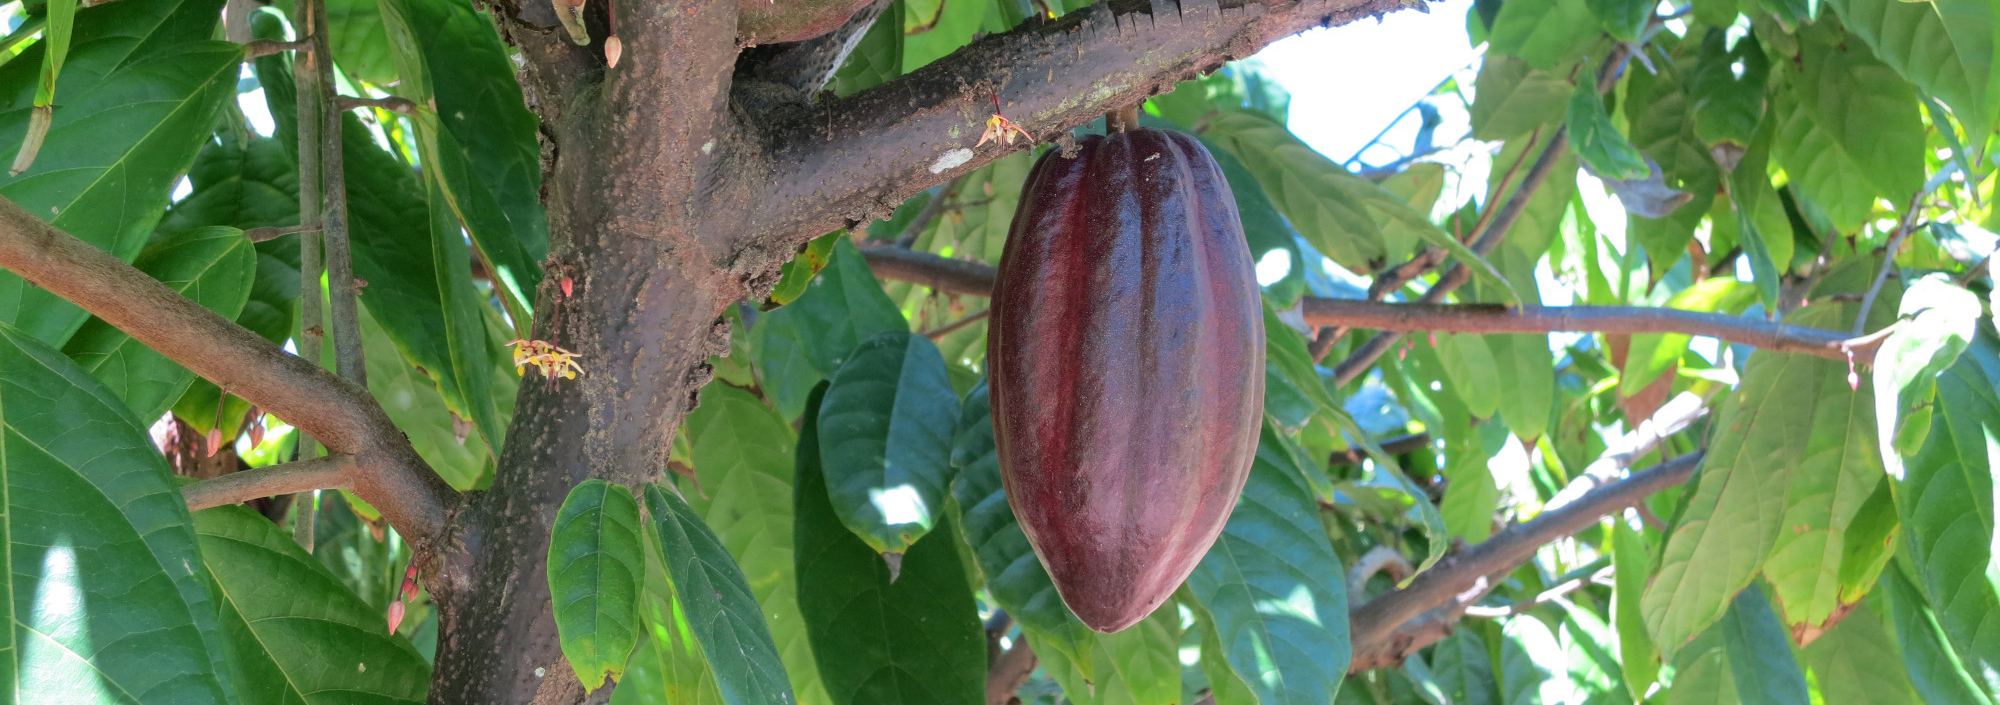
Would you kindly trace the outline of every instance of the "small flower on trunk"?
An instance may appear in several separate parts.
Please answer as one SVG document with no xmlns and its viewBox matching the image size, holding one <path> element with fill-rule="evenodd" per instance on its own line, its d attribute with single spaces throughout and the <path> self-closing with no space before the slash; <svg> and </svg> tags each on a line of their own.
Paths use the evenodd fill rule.
<svg viewBox="0 0 2000 705">
<path fill-rule="evenodd" d="M 527 365 L 533 365 L 547 378 L 552 379 L 559 375 L 566 379 L 574 379 L 583 371 L 576 361 L 580 356 L 547 341 L 528 339 L 509 341 L 509 345 L 513 346 L 513 359 L 518 375 L 524 375 Z"/>
</svg>

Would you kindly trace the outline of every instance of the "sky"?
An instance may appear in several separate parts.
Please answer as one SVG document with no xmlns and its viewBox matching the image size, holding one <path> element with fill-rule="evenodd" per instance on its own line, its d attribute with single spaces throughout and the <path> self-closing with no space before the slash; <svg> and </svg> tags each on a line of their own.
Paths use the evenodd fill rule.
<svg viewBox="0 0 2000 705">
<path fill-rule="evenodd" d="M 1284 85 L 1292 94 L 1289 128 L 1304 141 L 1333 160 L 1344 163 L 1414 103 L 1454 73 L 1476 66 L 1477 54 L 1464 29 L 1471 0 L 1448 0 L 1431 4 L 1429 14 L 1408 10 L 1391 13 L 1377 21 L 1366 19 L 1335 28 L 1312 30 L 1271 44 L 1255 56 L 1265 63 L 1266 74 Z M 1454 141 L 1468 130 L 1464 112 L 1447 110 L 1437 136 L 1439 142 Z M 1407 148 L 1417 131 L 1414 114 L 1385 141 Z M 1368 162 L 1380 164 L 1401 156 L 1400 151 L 1370 150 Z"/>
</svg>

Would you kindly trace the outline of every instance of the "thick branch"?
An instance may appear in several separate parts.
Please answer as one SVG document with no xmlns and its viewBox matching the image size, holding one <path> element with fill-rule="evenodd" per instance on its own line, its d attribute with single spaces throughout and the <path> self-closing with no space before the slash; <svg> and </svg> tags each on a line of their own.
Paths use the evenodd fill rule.
<svg viewBox="0 0 2000 705">
<path fill-rule="evenodd" d="M 227 474 L 183 487 L 183 496 L 191 512 L 261 498 L 321 489 L 347 489 L 356 466 L 351 456 L 338 454 Z"/>
<path fill-rule="evenodd" d="M 356 471 L 349 474 L 356 494 L 380 510 L 399 532 L 424 545 L 441 537 L 446 511 L 456 500 L 455 492 L 420 460 L 405 437 L 363 389 L 281 349 L 244 328 L 187 299 L 124 262 L 47 224 L 11 201 L 0 198 L 0 266 L 76 304 L 177 363 L 310 434 L 335 451 L 355 457 Z"/>
<path fill-rule="evenodd" d="M 1407 7 L 1396 0 L 1220 0 L 1186 0 L 1182 2 L 1125 0 L 1091 7 L 1050 22 L 1031 21 L 1010 32 L 984 38 L 906 76 L 843 99 L 830 101 L 786 118 L 770 137 L 781 176 L 766 201 L 774 207 L 754 216 L 752 236 L 779 240 L 736 244 L 784 251 L 811 235 L 870 220 L 919 192 L 968 172 L 1025 145 L 975 146 L 997 94 L 1004 114 L 1040 138 L 1052 139 L 1117 107 L 1132 105 L 1281 38 L 1312 27 L 1337 25 Z"/>
<path fill-rule="evenodd" d="M 1640 472 L 1622 481 L 1595 489 L 1569 504 L 1548 509 L 1527 522 L 1514 525 L 1465 552 L 1446 558 L 1399 590 L 1390 591 L 1352 609 L 1350 627 L 1355 654 L 1349 670 L 1356 672 L 1388 666 L 1448 633 L 1455 614 L 1411 624 L 1427 611 L 1455 606 L 1461 611 L 1470 601 L 1454 602 L 1459 595 L 1484 593 L 1494 576 L 1505 574 L 1531 558 L 1540 546 L 1586 529 L 1605 516 L 1637 504 L 1650 495 L 1685 482 L 1698 467 L 1702 454 L 1692 453 Z"/>
<path fill-rule="evenodd" d="M 1679 333 L 1706 336 L 1772 351 L 1810 354 L 1845 361 L 1850 351 L 1857 362 L 1869 362 L 1880 339 L 1851 339 L 1837 332 L 1718 314 L 1649 307 L 1587 306 L 1508 306 L 1491 304 L 1393 303 L 1305 297 L 1302 310 L 1307 324 L 1399 332 L 1422 331 L 1497 333 L 1597 332 L 1606 333 Z M 988 295 L 996 273 L 989 265 L 896 248 L 877 247 L 863 250 L 872 270 L 879 277 L 916 283 L 945 292 L 972 295 Z"/>
</svg>

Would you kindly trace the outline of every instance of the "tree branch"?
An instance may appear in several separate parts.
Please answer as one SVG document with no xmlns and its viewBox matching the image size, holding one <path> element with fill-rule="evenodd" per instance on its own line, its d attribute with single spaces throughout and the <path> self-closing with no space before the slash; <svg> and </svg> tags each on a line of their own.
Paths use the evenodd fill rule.
<svg viewBox="0 0 2000 705">
<path fill-rule="evenodd" d="M 768 136 L 772 162 L 784 167 L 763 201 L 774 207 L 756 214 L 737 247 L 788 251 L 806 237 L 870 220 L 921 191 L 959 176 L 1026 145 L 974 147 L 997 94 L 1008 117 L 1041 138 L 1052 139 L 1115 108 L 1135 104 L 1184 80 L 1219 68 L 1228 60 L 1248 56 L 1268 43 L 1312 27 L 1337 25 L 1405 8 L 1398 0 L 1188 0 L 1177 4 L 1164 0 L 1114 0 L 1050 21 L 1031 21 L 1012 31 L 983 38 L 915 72 L 858 94 L 811 107 L 793 106 L 791 115 L 765 115 L 751 122 L 776 126 Z"/>
<path fill-rule="evenodd" d="M 987 705 L 1007 705 L 1026 682 L 1036 667 L 1038 660 L 1024 636 L 1014 641 L 1012 647 L 1001 653 L 990 666 L 987 678 L 986 699 Z"/>
<path fill-rule="evenodd" d="M 1540 546 L 1586 529 L 1605 516 L 1638 504 L 1653 493 L 1684 483 L 1698 467 L 1702 453 L 1692 453 L 1640 472 L 1626 479 L 1588 492 L 1569 504 L 1547 509 L 1531 520 L 1512 526 L 1465 552 L 1445 558 L 1429 570 L 1416 576 L 1406 587 L 1388 592 L 1352 609 L 1350 619 L 1354 655 L 1349 672 L 1364 671 L 1396 664 L 1409 654 L 1446 636 L 1462 611 L 1491 587 L 1491 581 L 1531 558 Z"/>
<path fill-rule="evenodd" d="M 396 529 L 418 545 L 429 545 L 442 538 L 446 513 L 457 501 L 457 494 L 419 458 L 406 439 L 367 392 L 301 358 L 287 354 L 272 343 L 186 298 L 124 262 L 44 222 L 8 199 L 0 199 L 0 265 L 86 310 L 163 355 L 316 438 L 333 450 L 354 457 L 354 470 L 345 474 L 356 494 L 380 510 Z"/>
<path fill-rule="evenodd" d="M 1586 306 L 1508 306 L 1497 304 L 1396 303 L 1305 297 L 1302 311 L 1308 325 L 1336 326 L 1398 332 L 1425 331 L 1480 333 L 1598 332 L 1603 333 L 1681 333 L 1704 336 L 1778 352 L 1801 353 L 1845 361 L 1850 351 L 1857 362 L 1869 362 L 1881 340 L 1873 337 L 1852 338 L 1837 332 L 1718 314 L 1650 307 Z M 877 277 L 915 283 L 950 293 L 985 296 L 991 292 L 996 270 L 985 264 L 896 248 L 874 247 L 862 250 Z"/>
<path fill-rule="evenodd" d="M 346 489 L 356 466 L 352 457 L 343 453 L 226 474 L 185 486 L 182 491 L 190 512 L 260 498 L 322 489 Z"/>
</svg>

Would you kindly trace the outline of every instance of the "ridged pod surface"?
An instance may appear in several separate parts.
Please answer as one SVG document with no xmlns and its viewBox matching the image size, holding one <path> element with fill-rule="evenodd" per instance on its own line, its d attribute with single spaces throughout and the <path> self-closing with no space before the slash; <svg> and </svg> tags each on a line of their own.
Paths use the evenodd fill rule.
<svg viewBox="0 0 2000 705">
<path fill-rule="evenodd" d="M 1244 485 L 1256 450 L 1264 390 L 1264 343 L 1260 294 L 1232 194 L 1214 158 L 1191 135 L 1141 129 L 1082 140 L 1072 157 L 1054 149 L 1042 157 L 1028 177 L 1006 244 L 993 297 L 988 356 L 995 435 L 1007 500 L 1065 602 L 1085 624 L 1101 632 L 1119 631 L 1145 618 L 1177 589 L 1217 538 Z"/>
</svg>

